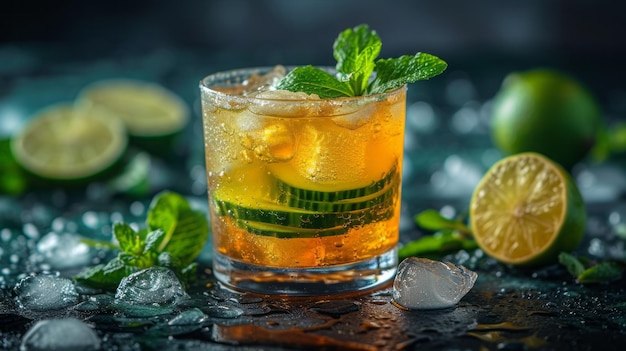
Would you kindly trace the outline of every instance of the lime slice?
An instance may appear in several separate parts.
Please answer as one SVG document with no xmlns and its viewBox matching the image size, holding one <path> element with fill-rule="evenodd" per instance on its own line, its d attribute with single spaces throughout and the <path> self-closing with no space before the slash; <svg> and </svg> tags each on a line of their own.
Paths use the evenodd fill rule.
<svg viewBox="0 0 626 351">
<path fill-rule="evenodd" d="M 507 264 L 528 266 L 555 263 L 560 252 L 573 250 L 578 246 L 584 234 L 586 218 L 585 205 L 575 183 L 566 171 L 556 163 L 540 154 L 534 153 L 523 153 L 504 158 L 495 164 L 485 175 L 475 190 L 470 203 L 470 218 L 472 231 L 475 239 L 483 251 L 492 257 Z"/>
<path fill-rule="evenodd" d="M 95 110 L 85 114 L 83 110 L 77 110 L 73 104 L 66 103 L 51 106 L 39 112 L 30 120 L 22 131 L 13 137 L 11 144 L 12 153 L 19 164 L 28 171 L 35 175 L 48 179 L 65 180 L 77 180 L 91 177 L 108 169 L 120 159 L 127 146 L 127 136 L 124 126 L 120 120 L 99 114 Z"/>
<path fill-rule="evenodd" d="M 124 123 L 130 135 L 138 137 L 159 137 L 171 135 L 181 131 L 188 121 L 189 112 L 187 106 L 179 96 L 157 84 L 135 80 L 121 79 L 99 81 L 83 89 L 77 99 L 77 106 L 87 110 L 95 109 L 120 118 Z"/>
</svg>

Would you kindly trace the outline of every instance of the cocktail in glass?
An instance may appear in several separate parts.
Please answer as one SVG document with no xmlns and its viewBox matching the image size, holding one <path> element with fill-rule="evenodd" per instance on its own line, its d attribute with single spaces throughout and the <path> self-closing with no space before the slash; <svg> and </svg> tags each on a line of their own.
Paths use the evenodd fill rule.
<svg viewBox="0 0 626 351">
<path fill-rule="evenodd" d="M 288 69 L 279 66 L 238 70 L 214 74 L 200 81 L 210 216 L 214 249 L 213 272 L 217 279 L 233 288 L 264 293 L 299 295 L 333 294 L 367 289 L 388 281 L 394 276 L 397 263 L 396 247 L 399 233 L 401 178 L 406 97 L 405 86 L 381 94 L 331 99 L 321 99 L 314 95 L 274 90 L 272 86 Z"/>
</svg>

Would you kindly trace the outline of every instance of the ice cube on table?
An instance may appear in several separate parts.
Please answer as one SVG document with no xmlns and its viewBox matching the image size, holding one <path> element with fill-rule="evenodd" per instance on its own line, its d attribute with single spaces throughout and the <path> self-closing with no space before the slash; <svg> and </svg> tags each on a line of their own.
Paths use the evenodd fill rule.
<svg viewBox="0 0 626 351">
<path fill-rule="evenodd" d="M 100 340 L 94 329 L 80 320 L 73 318 L 65 318 L 63 319 L 52 319 L 39 321 L 30 328 L 23 337 L 21 344 L 20 350 L 25 351 L 57 350 L 80 351 L 100 350 L 101 346 Z"/>
<path fill-rule="evenodd" d="M 116 303 L 124 303 L 134 305 L 163 305 L 174 304 L 188 297 L 176 275 L 169 269 L 165 267 L 151 267 L 132 274 L 122 279 L 117 289 L 115 297 Z"/>
<path fill-rule="evenodd" d="M 21 308 L 34 311 L 58 310 L 72 306 L 76 304 L 78 299 L 78 294 L 75 288 L 73 281 L 69 279 L 50 274 L 41 273 L 41 274 L 27 276 L 17 283 L 14 289 L 18 304 Z"/>
<path fill-rule="evenodd" d="M 89 246 L 82 242 L 77 235 L 66 233 L 59 234 L 52 232 L 43 236 L 37 244 L 37 251 L 42 257 L 45 262 L 55 269 L 64 269 L 87 265 L 91 258 Z"/>
<path fill-rule="evenodd" d="M 405 308 L 422 310 L 429 309 L 441 309 L 454 307 L 472 288 L 477 278 L 478 274 L 462 266 L 458 266 L 448 262 L 442 262 L 423 258 L 411 257 L 402 261 L 398 267 L 398 271 L 393 284 L 393 301 L 398 305 Z"/>
</svg>

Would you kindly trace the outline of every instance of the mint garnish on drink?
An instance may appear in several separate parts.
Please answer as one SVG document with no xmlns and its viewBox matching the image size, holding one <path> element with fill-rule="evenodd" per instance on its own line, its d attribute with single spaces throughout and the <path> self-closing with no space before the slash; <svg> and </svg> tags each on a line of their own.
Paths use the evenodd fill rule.
<svg viewBox="0 0 626 351">
<path fill-rule="evenodd" d="M 293 69 L 279 83 L 276 88 L 280 90 L 287 90 L 295 92 L 304 92 L 308 94 L 316 94 L 321 98 L 334 98 L 378 94 L 416 81 L 429 79 L 442 73 L 447 67 L 447 63 L 434 55 L 420 52 L 413 56 L 402 56 L 398 58 L 380 59 L 376 60 L 382 47 L 382 43 L 377 33 L 366 25 L 360 25 L 351 29 L 346 29 L 338 36 L 333 45 L 334 56 L 337 61 L 335 76 L 324 70 L 310 65 Z"/>
</svg>

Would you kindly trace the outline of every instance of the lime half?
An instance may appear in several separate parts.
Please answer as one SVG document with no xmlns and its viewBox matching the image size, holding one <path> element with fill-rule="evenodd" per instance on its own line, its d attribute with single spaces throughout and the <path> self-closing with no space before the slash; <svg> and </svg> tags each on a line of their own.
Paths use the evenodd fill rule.
<svg viewBox="0 0 626 351">
<path fill-rule="evenodd" d="M 538 153 L 521 153 L 504 158 L 490 168 L 476 188 L 470 203 L 470 214 L 471 226 L 475 239 L 480 247 L 490 256 L 502 262 L 513 265 L 529 266 L 547 264 L 556 262 L 559 253 L 574 250 L 579 244 L 584 235 L 586 219 L 585 205 L 576 185 L 568 173 L 555 162 Z"/>
<path fill-rule="evenodd" d="M 87 113 L 78 109 L 73 104 L 66 103 L 51 106 L 37 113 L 29 122 L 21 132 L 14 136 L 11 142 L 11 150 L 18 163 L 29 172 L 46 179 L 63 180 L 77 180 L 91 177 L 108 169 L 120 159 L 127 146 L 127 136 L 123 123 L 118 119 L 102 115 L 94 111 Z"/>
<path fill-rule="evenodd" d="M 159 85 L 154 83 L 127 79 L 114 79 L 100 81 L 92 84 L 83 89 L 76 101 L 78 107 L 87 110 L 96 110 L 121 119 L 124 123 L 130 135 L 136 137 L 161 137 L 174 134 L 183 129 L 187 122 L 189 113 L 187 106 L 179 96 Z"/>
</svg>

